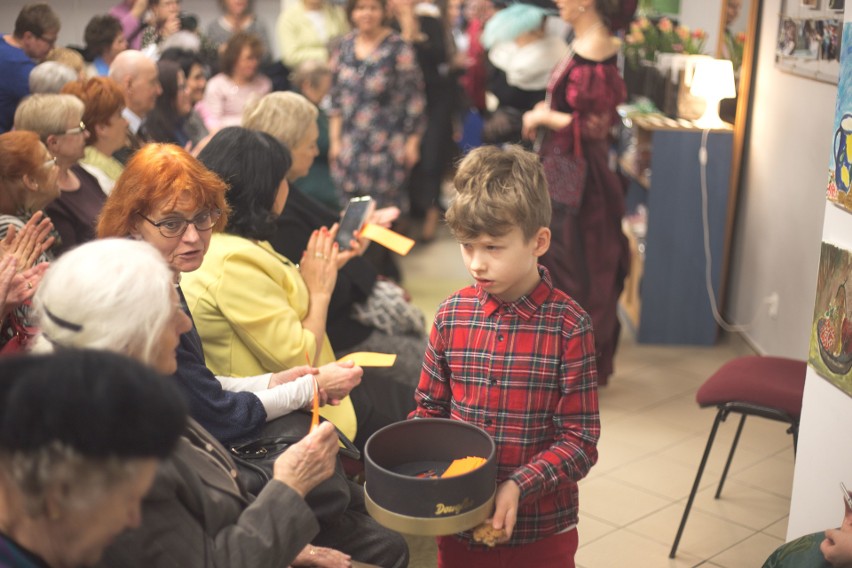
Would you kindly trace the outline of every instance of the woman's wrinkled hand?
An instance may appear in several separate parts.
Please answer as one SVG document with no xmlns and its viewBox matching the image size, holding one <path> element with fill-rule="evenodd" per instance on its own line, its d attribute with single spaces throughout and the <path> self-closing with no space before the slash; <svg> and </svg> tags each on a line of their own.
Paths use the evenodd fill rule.
<svg viewBox="0 0 852 568">
<path fill-rule="evenodd" d="M 16 274 L 12 278 L 7 293 L 5 303 L 5 309 L 17 307 L 21 305 L 32 298 L 36 291 L 44 275 L 49 267 L 49 263 L 41 263 L 31 268 Z"/>
<path fill-rule="evenodd" d="M 300 262 L 300 272 L 312 297 L 319 296 L 330 297 L 336 282 L 338 271 L 338 257 L 339 253 L 338 246 L 334 241 L 334 236 L 326 227 L 313 232 Z"/>
<path fill-rule="evenodd" d="M 348 568 L 352 566 L 351 557 L 339 551 L 330 548 L 308 545 L 300 553 L 293 561 L 292 566 L 313 566 L 323 568 Z"/>
<path fill-rule="evenodd" d="M 330 405 L 335 405 L 348 395 L 350 391 L 360 383 L 363 373 L 363 369 L 350 361 L 348 362 L 344 361 L 339 363 L 330 363 L 320 367 L 319 372 L 316 376 L 321 392 L 325 397 Z"/>
<path fill-rule="evenodd" d="M 6 314 L 6 303 L 8 295 L 12 285 L 12 281 L 16 274 L 17 270 L 17 260 L 14 256 L 7 255 L 0 258 L 0 319 Z"/>
<path fill-rule="evenodd" d="M 15 226 L 10 226 L 4 238 L 0 243 L 0 258 L 10 255 L 17 259 L 17 270 L 21 272 L 31 268 L 40 256 L 54 244 L 54 237 L 50 234 L 54 227 L 50 219 L 41 211 L 37 211 L 19 231 Z"/>
<path fill-rule="evenodd" d="M 324 422 L 297 443 L 292 445 L 276 459 L 273 468 L 273 478 L 287 485 L 303 497 L 312 489 L 320 483 L 331 476 L 334 471 L 338 450 L 338 439 L 336 430 L 330 422 Z"/>
</svg>

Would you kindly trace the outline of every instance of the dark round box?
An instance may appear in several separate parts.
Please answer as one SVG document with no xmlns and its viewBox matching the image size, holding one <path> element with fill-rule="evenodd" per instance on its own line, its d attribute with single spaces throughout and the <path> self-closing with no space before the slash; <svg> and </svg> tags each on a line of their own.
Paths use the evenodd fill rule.
<svg viewBox="0 0 852 568">
<path fill-rule="evenodd" d="M 386 426 L 372 435 L 365 445 L 365 497 L 367 510 L 381 525 L 406 534 L 432 536 L 452 534 L 473 528 L 484 521 L 492 514 L 497 472 L 495 444 L 490 435 L 478 427 L 459 421 L 444 419 L 416 419 Z M 421 478 L 392 471 L 411 463 L 436 462 L 448 463 L 469 456 L 483 457 L 487 461 L 481 467 L 459 476 L 447 478 Z"/>
</svg>

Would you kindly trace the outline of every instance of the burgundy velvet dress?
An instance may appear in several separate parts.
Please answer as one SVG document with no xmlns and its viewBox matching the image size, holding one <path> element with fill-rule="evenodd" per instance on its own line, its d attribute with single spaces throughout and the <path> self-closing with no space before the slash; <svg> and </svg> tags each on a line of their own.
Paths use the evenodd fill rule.
<svg viewBox="0 0 852 568">
<path fill-rule="evenodd" d="M 555 286 L 572 296 L 590 315 L 594 328 L 599 384 L 604 385 L 613 371 L 613 360 L 621 327 L 617 315 L 617 304 L 629 266 L 629 247 L 621 227 L 622 218 L 625 212 L 625 184 L 623 179 L 609 168 L 609 150 L 608 129 L 597 128 L 595 132 L 585 126 L 589 115 L 607 116 L 617 121 L 616 106 L 625 100 L 626 90 L 617 68 L 615 57 L 597 63 L 575 54 L 568 64 L 557 66 L 550 83 L 551 109 L 572 114 L 579 123 L 580 142 L 586 162 L 586 181 L 578 207 L 572 207 L 553 200 L 552 241 L 549 251 L 540 261 L 550 272 Z M 569 155 L 573 152 L 575 135 L 574 126 L 562 130 L 549 132 L 540 150 L 543 159 L 556 154 Z M 550 180 L 552 197 L 560 180 Z"/>
</svg>

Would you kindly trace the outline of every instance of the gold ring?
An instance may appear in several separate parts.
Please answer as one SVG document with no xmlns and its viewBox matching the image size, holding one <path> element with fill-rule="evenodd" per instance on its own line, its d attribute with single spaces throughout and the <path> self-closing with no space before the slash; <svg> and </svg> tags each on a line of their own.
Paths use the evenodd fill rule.
<svg viewBox="0 0 852 568">
<path fill-rule="evenodd" d="M 310 548 L 309 555 L 314 555 L 316 554 L 316 550 L 313 546 Z"/>
<path fill-rule="evenodd" d="M 327 258 L 321 253 L 315 253 L 315 258 L 319 258 L 323 259 Z"/>
<path fill-rule="evenodd" d="M 27 288 L 31 290 L 32 288 L 33 290 L 33 286 L 31 282 L 27 281 Z"/>
</svg>

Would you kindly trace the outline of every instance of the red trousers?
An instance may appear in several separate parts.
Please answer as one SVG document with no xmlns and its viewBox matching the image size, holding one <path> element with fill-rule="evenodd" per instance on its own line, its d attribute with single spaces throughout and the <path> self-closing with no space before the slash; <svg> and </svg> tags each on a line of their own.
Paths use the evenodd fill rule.
<svg viewBox="0 0 852 568">
<path fill-rule="evenodd" d="M 437 538 L 438 550 L 438 568 L 575 568 L 574 557 L 578 547 L 578 533 L 576 528 L 568 532 L 554 535 L 533 543 L 512 547 L 497 546 L 485 549 L 479 547 L 472 549 L 465 543 L 451 536 Z"/>
</svg>

